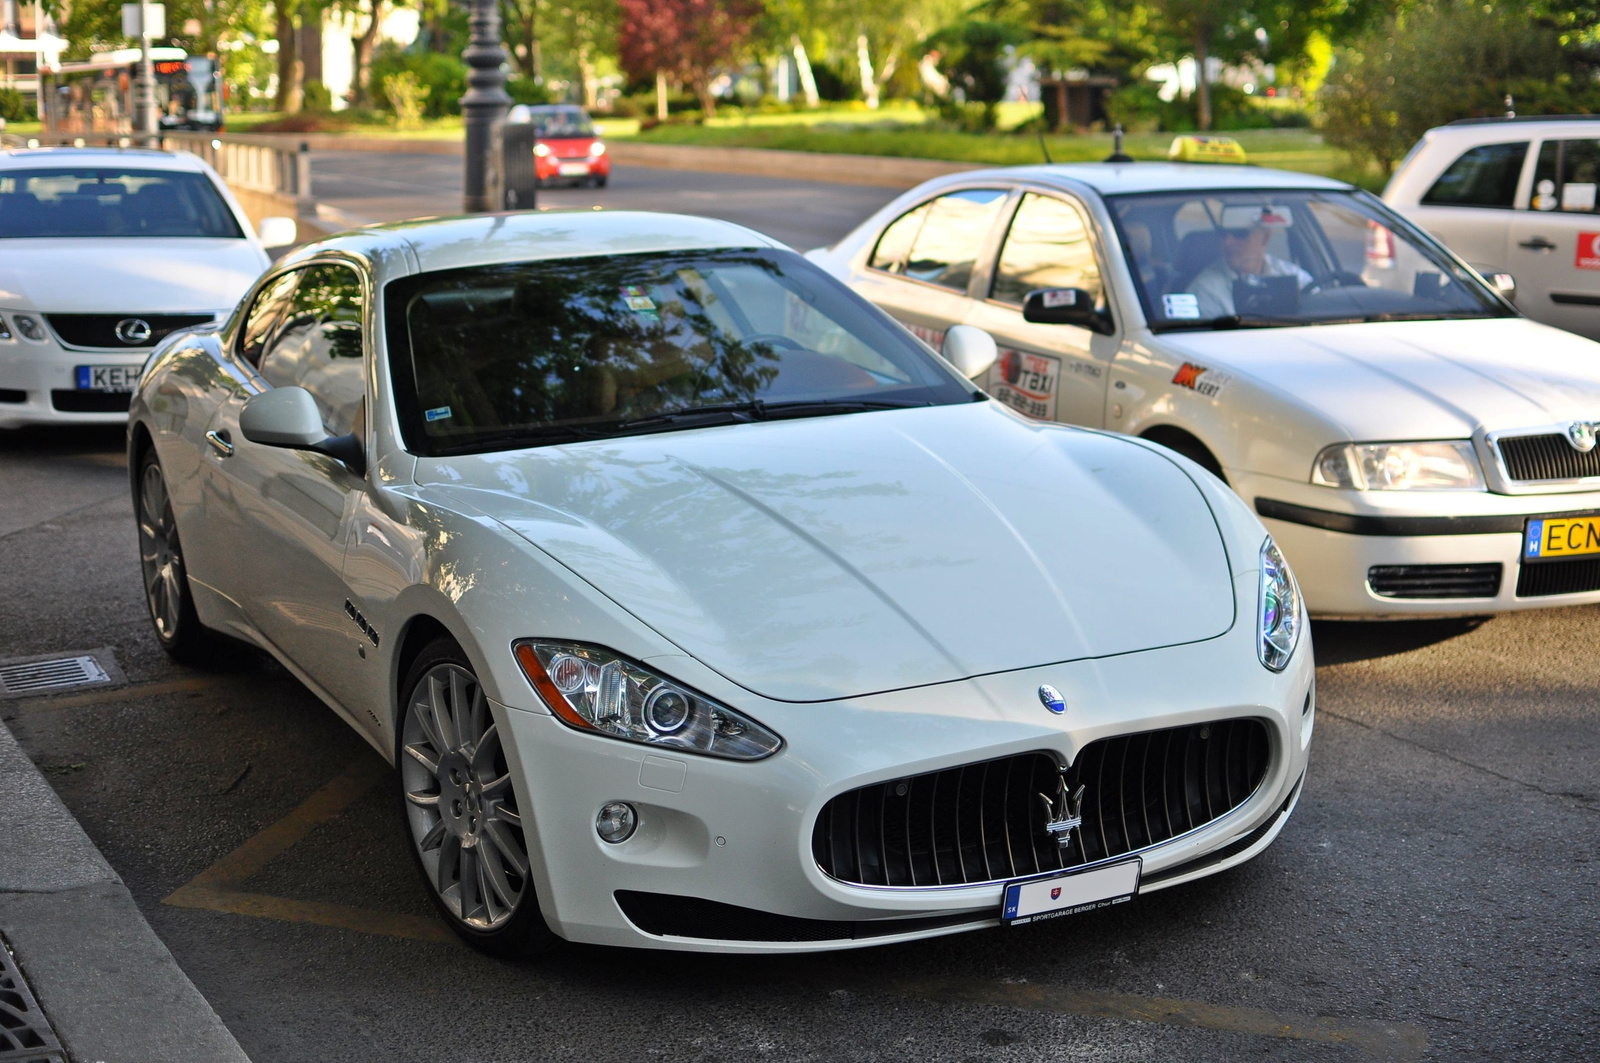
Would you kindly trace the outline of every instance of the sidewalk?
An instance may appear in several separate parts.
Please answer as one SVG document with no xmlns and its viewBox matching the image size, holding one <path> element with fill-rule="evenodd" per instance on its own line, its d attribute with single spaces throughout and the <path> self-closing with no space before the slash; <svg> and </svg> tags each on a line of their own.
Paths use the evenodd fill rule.
<svg viewBox="0 0 1600 1063">
<path fill-rule="evenodd" d="M 57 1037 L 74 1063 L 250 1063 L 244 1052 L 144 919 L 124 885 L 4 726 L 0 723 L 0 932 Z M 43 1053 L 21 1058 L 58 1059 L 58 1055 Z"/>
</svg>

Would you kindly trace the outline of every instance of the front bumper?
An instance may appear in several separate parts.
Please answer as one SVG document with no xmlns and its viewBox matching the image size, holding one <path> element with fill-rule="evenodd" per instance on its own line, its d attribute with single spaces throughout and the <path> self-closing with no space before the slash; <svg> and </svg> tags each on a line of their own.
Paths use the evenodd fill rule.
<svg viewBox="0 0 1600 1063">
<path fill-rule="evenodd" d="M 553 155 L 537 157 L 535 165 L 536 178 L 541 182 L 571 181 L 581 183 L 591 180 L 608 179 L 610 167 L 609 153 L 595 156 L 557 157 Z M 563 167 L 569 171 L 563 173 Z"/>
<path fill-rule="evenodd" d="M 812 855 L 811 836 L 817 814 L 832 797 L 871 783 L 1034 750 L 1051 750 L 1066 764 L 1089 743 L 1109 736 L 1249 716 L 1265 723 L 1272 753 L 1261 785 L 1238 808 L 1200 828 L 1143 851 L 1145 892 L 1213 873 L 1252 857 L 1271 843 L 1292 809 L 1305 771 L 1313 722 L 1310 638 L 1283 674 L 1268 673 L 1256 660 L 1252 629 L 1256 573 L 1251 570 L 1236 585 L 1251 594 L 1231 632 L 1206 642 L 1099 660 L 1056 665 L 821 705 L 761 703 L 747 694 L 733 702 L 785 736 L 786 747 L 765 761 L 742 763 L 670 753 L 573 731 L 542 710 L 530 690 L 517 706 L 494 706 L 510 739 L 507 749 L 534 864 L 534 880 L 545 918 L 567 940 L 626 946 L 728 952 L 792 952 L 904 941 L 998 923 L 1003 883 L 895 889 L 847 884 L 824 875 Z M 782 940 L 764 939 L 760 929 L 710 937 L 646 932 L 626 915 L 616 895 L 624 891 L 732 906 L 824 928 Z M 599 840 L 594 825 L 597 809 L 611 799 L 634 804 L 641 822 L 633 838 L 614 846 Z M 1047 681 L 1065 693 L 1070 709 L 1059 718 L 1042 709 L 1036 690 Z"/>
<path fill-rule="evenodd" d="M 1251 503 L 1293 566 L 1312 614 L 1324 618 L 1391 618 L 1464 615 L 1600 603 L 1600 590 L 1519 596 L 1524 522 L 1531 517 L 1600 511 L 1600 492 L 1506 495 L 1486 492 L 1391 494 L 1374 507 L 1370 498 L 1348 498 L 1346 492 L 1237 477 L 1239 493 Z M 1368 577 L 1374 568 L 1397 566 L 1478 566 L 1500 565 L 1498 588 L 1494 594 L 1469 597 L 1399 598 L 1375 592 Z"/>
</svg>

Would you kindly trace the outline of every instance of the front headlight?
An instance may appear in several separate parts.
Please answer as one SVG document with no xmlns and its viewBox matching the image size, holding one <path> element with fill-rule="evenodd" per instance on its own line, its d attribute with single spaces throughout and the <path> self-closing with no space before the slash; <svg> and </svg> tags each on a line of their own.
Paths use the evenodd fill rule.
<svg viewBox="0 0 1600 1063">
<path fill-rule="evenodd" d="M 535 144 L 533 151 L 534 155 L 540 157 L 548 157 L 551 153 L 551 148 L 545 143 L 540 142 Z"/>
<path fill-rule="evenodd" d="M 590 146 L 590 152 L 591 157 L 598 157 L 604 154 L 606 150 L 606 146 L 602 141 L 596 140 Z"/>
<path fill-rule="evenodd" d="M 783 739 L 755 721 L 629 660 L 598 648 L 578 644 L 529 640 L 514 643 L 514 655 L 528 679 L 559 720 L 577 729 L 653 746 L 740 760 L 757 760 L 780 749 Z"/>
<path fill-rule="evenodd" d="M 1262 665 L 1275 672 L 1281 672 L 1286 668 L 1295 650 L 1304 621 L 1303 606 L 1292 572 L 1270 536 L 1264 542 L 1260 551 L 1260 590 L 1258 608 L 1258 655 Z"/>
<path fill-rule="evenodd" d="M 1327 447 L 1317 455 L 1312 472 L 1312 482 L 1319 485 L 1367 490 L 1483 490 L 1485 486 L 1479 462 L 1471 441 L 1456 441 L 1362 444 L 1343 444 Z"/>
<path fill-rule="evenodd" d="M 31 315 L 14 313 L 12 319 L 17 329 L 25 338 L 37 342 L 43 342 L 48 338 L 43 326 L 37 318 Z"/>
</svg>

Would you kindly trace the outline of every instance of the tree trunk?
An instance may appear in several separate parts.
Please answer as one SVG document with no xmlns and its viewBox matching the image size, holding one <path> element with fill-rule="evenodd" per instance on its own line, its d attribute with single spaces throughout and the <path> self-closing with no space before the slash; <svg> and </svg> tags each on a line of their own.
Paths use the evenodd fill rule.
<svg viewBox="0 0 1600 1063">
<path fill-rule="evenodd" d="M 285 3 L 278 5 L 275 33 L 279 46 L 277 56 L 277 72 L 278 82 L 274 105 L 279 112 L 294 113 L 300 109 L 302 95 L 300 82 L 301 66 L 299 62 L 296 33 L 291 12 Z"/>
<path fill-rule="evenodd" d="M 1195 50 L 1198 115 L 1199 128 L 1203 131 L 1211 131 L 1213 120 L 1208 72 L 1208 49 L 1209 27 L 1196 27 L 1194 43 Z"/>
<path fill-rule="evenodd" d="M 819 106 L 819 97 L 816 84 L 806 50 L 798 35 L 791 41 L 800 82 L 808 107 L 815 108 Z"/>
<path fill-rule="evenodd" d="M 715 99 L 711 91 L 712 74 L 708 71 L 696 72 L 693 81 L 693 88 L 700 102 L 703 118 L 709 118 L 714 115 L 715 107 Z"/>
<path fill-rule="evenodd" d="M 387 0 L 371 0 L 371 13 L 368 25 L 361 35 L 352 38 L 354 75 L 350 94 L 350 103 L 354 106 L 370 106 L 370 67 L 373 51 L 387 5 Z"/>
<path fill-rule="evenodd" d="M 580 76 L 584 105 L 586 109 L 593 110 L 597 105 L 598 82 L 594 65 L 589 56 L 589 51 L 586 45 L 579 45 L 576 54 L 576 63 Z"/>
<path fill-rule="evenodd" d="M 879 105 L 878 87 L 871 60 L 868 40 L 865 34 L 858 34 L 856 43 L 858 67 L 861 81 L 863 96 L 869 109 L 878 109 Z"/>
<path fill-rule="evenodd" d="M 666 122 L 668 115 L 668 109 L 667 86 L 665 72 L 658 69 L 656 76 L 656 117 L 659 122 Z"/>
</svg>

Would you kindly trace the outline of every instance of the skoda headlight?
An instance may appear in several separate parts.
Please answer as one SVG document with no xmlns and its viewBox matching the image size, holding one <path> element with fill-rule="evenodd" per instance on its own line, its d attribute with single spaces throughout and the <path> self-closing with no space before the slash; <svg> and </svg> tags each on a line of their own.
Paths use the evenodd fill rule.
<svg viewBox="0 0 1600 1063">
<path fill-rule="evenodd" d="M 1485 486 L 1479 462 L 1471 441 L 1456 441 L 1364 444 L 1343 444 L 1327 447 L 1317 455 L 1312 472 L 1312 482 L 1319 485 L 1367 490 L 1483 490 Z"/>
<path fill-rule="evenodd" d="M 514 644 L 514 654 L 524 673 L 557 718 L 573 728 L 648 745 L 741 760 L 757 760 L 779 750 L 783 739 L 755 721 L 629 660 L 598 648 L 573 643 L 522 641 Z"/>
<path fill-rule="evenodd" d="M 1258 611 L 1258 656 L 1264 666 L 1276 673 L 1285 669 L 1292 657 L 1304 622 L 1303 604 L 1290 568 L 1270 536 L 1262 544 L 1260 552 L 1260 589 Z"/>
</svg>

